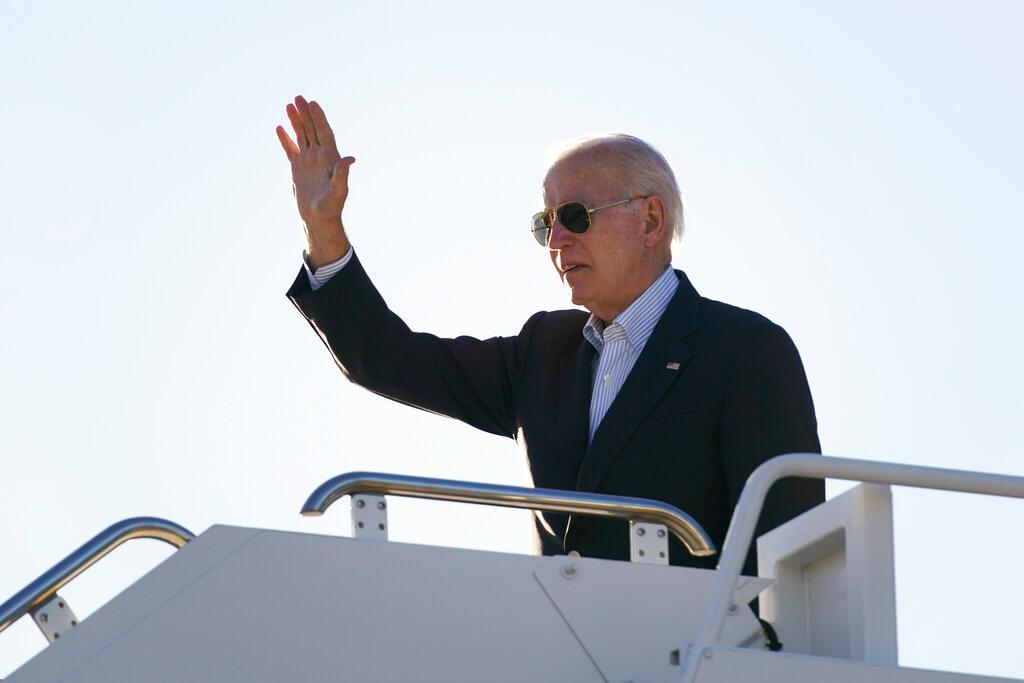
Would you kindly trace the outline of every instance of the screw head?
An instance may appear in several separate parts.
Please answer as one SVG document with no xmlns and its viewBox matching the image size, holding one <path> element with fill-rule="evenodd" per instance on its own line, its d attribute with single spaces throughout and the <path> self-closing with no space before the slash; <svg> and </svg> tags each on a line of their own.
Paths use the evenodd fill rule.
<svg viewBox="0 0 1024 683">
<path fill-rule="evenodd" d="M 378 525 L 378 529 L 382 531 L 385 529 L 385 525 L 383 523 L 379 523 Z"/>
<path fill-rule="evenodd" d="M 706 659 L 713 659 L 714 654 L 711 649 L 707 648 L 703 651 L 703 657 Z"/>
<path fill-rule="evenodd" d="M 561 573 L 565 578 L 570 579 L 574 578 L 578 572 L 578 568 L 577 564 L 573 563 L 567 563 L 561 567 Z"/>
<path fill-rule="evenodd" d="M 39 616 L 39 621 L 43 623 L 47 623 L 48 621 L 48 614 L 46 613 L 41 613 Z"/>
<path fill-rule="evenodd" d="M 645 528 L 641 526 L 642 527 L 637 527 L 637 532 L 636 532 L 638 536 L 645 536 L 646 532 Z"/>
<path fill-rule="evenodd" d="M 664 538 L 666 536 L 666 532 L 665 529 L 659 529 L 657 532 L 657 536 L 660 538 Z"/>
<path fill-rule="evenodd" d="M 362 499 L 357 499 L 356 504 L 357 508 L 364 508 L 365 506 L 365 501 Z"/>
<path fill-rule="evenodd" d="M 386 509 L 386 505 L 385 501 L 379 501 L 377 504 L 377 509 L 382 510 Z"/>
</svg>

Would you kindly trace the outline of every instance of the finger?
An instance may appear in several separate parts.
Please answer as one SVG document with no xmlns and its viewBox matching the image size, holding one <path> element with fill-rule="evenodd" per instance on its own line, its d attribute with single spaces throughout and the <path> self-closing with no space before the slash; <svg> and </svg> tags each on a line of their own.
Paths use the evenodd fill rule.
<svg viewBox="0 0 1024 683">
<path fill-rule="evenodd" d="M 295 132 L 297 145 L 299 149 L 304 149 L 310 146 L 300 115 L 294 105 L 290 104 L 286 108 L 286 112 Z"/>
<path fill-rule="evenodd" d="M 319 144 L 319 141 L 316 136 L 316 131 L 309 108 L 308 102 L 301 96 L 295 97 L 295 104 L 301 119 L 303 125 L 310 145 Z"/>
<path fill-rule="evenodd" d="M 309 103 L 309 107 L 317 137 L 321 145 L 332 147 L 336 147 L 334 135 L 324 112 L 318 102 L 313 101 Z"/>
<path fill-rule="evenodd" d="M 333 168 L 332 183 L 332 188 L 334 192 L 347 193 L 349 170 L 351 166 L 356 161 L 354 157 L 349 156 L 343 158 L 336 163 Z"/>
<path fill-rule="evenodd" d="M 287 156 L 290 161 L 299 155 L 299 150 L 295 143 L 288 135 L 282 126 L 277 126 L 276 129 L 277 136 Z"/>
</svg>

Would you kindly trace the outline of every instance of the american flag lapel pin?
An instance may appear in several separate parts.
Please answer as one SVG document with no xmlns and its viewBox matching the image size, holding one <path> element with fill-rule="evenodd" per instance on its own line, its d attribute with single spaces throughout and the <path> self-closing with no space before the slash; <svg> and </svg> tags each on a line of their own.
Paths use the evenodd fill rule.
<svg viewBox="0 0 1024 683">
<path fill-rule="evenodd" d="M 672 370 L 674 371 L 678 371 L 681 365 L 677 362 L 670 362 L 666 365 L 666 369 Z"/>
</svg>

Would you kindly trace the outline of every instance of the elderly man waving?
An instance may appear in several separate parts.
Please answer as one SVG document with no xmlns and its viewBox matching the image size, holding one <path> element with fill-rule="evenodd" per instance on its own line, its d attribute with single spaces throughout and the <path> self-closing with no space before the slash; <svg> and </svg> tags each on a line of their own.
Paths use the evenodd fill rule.
<svg viewBox="0 0 1024 683">
<path fill-rule="evenodd" d="M 322 107 L 299 96 L 286 109 L 295 137 L 278 127 L 277 134 L 291 164 L 295 195 L 308 240 L 305 262 L 287 295 L 326 343 L 346 377 L 376 393 L 419 408 L 452 417 L 488 432 L 516 439 L 524 448 L 536 486 L 652 498 L 674 504 L 694 517 L 720 547 L 746 477 L 763 461 L 786 452 L 820 452 L 812 400 L 798 351 L 785 331 L 762 315 L 701 297 L 684 273 L 671 267 L 671 241 L 682 234 L 682 205 L 674 174 L 662 155 L 646 142 L 625 134 L 582 138 L 563 147 L 543 178 L 544 208 L 531 219 L 534 238 L 548 253 L 557 274 L 571 289 L 573 303 L 587 308 L 535 313 L 514 337 L 448 339 L 413 331 L 385 304 L 350 245 L 342 221 L 352 157 L 341 157 Z M 615 559 L 629 558 L 628 534 L 622 521 L 545 513 L 536 524 L 538 550 L 550 555 L 575 551 L 585 556 Z M 823 482 L 791 478 L 777 486 L 768 499 L 759 527 L 760 534 L 824 500 Z M 693 558 L 672 538 L 670 563 L 713 568 L 714 558 Z M 757 573 L 753 550 L 744 570 Z"/>
</svg>

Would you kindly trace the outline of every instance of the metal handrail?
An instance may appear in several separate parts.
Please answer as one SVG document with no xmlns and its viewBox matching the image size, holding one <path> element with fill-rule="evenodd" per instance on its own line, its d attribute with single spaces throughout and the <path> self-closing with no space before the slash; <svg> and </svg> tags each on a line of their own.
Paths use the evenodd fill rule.
<svg viewBox="0 0 1024 683">
<path fill-rule="evenodd" d="M 835 479 L 1018 498 L 1024 498 L 1024 477 L 833 457 L 815 454 L 799 453 L 778 456 L 760 465 L 748 478 L 737 505 L 725 541 L 723 551 L 704 609 L 698 634 L 687 650 L 683 680 L 688 683 L 694 681 L 701 662 L 703 649 L 716 645 L 729 610 L 732 597 L 755 532 L 757 522 L 767 494 L 772 485 L 782 478 L 794 476 L 822 479 Z"/>
<path fill-rule="evenodd" d="M 359 493 L 419 498 L 545 511 L 570 513 L 662 524 L 678 538 L 693 556 L 709 556 L 716 552 L 715 545 L 700 524 L 682 510 L 663 502 L 640 498 L 538 488 L 529 488 L 368 472 L 353 472 L 337 476 L 324 482 L 308 497 L 301 510 L 303 516 L 319 516 L 340 497 Z"/>
<path fill-rule="evenodd" d="M 195 537 L 190 531 L 171 521 L 152 517 L 138 517 L 123 520 L 112 525 L 98 534 L 55 565 L 0 606 L 0 633 L 20 617 L 46 602 L 55 595 L 57 591 L 112 550 L 126 541 L 138 538 L 150 538 L 163 541 L 179 548 Z"/>
</svg>

